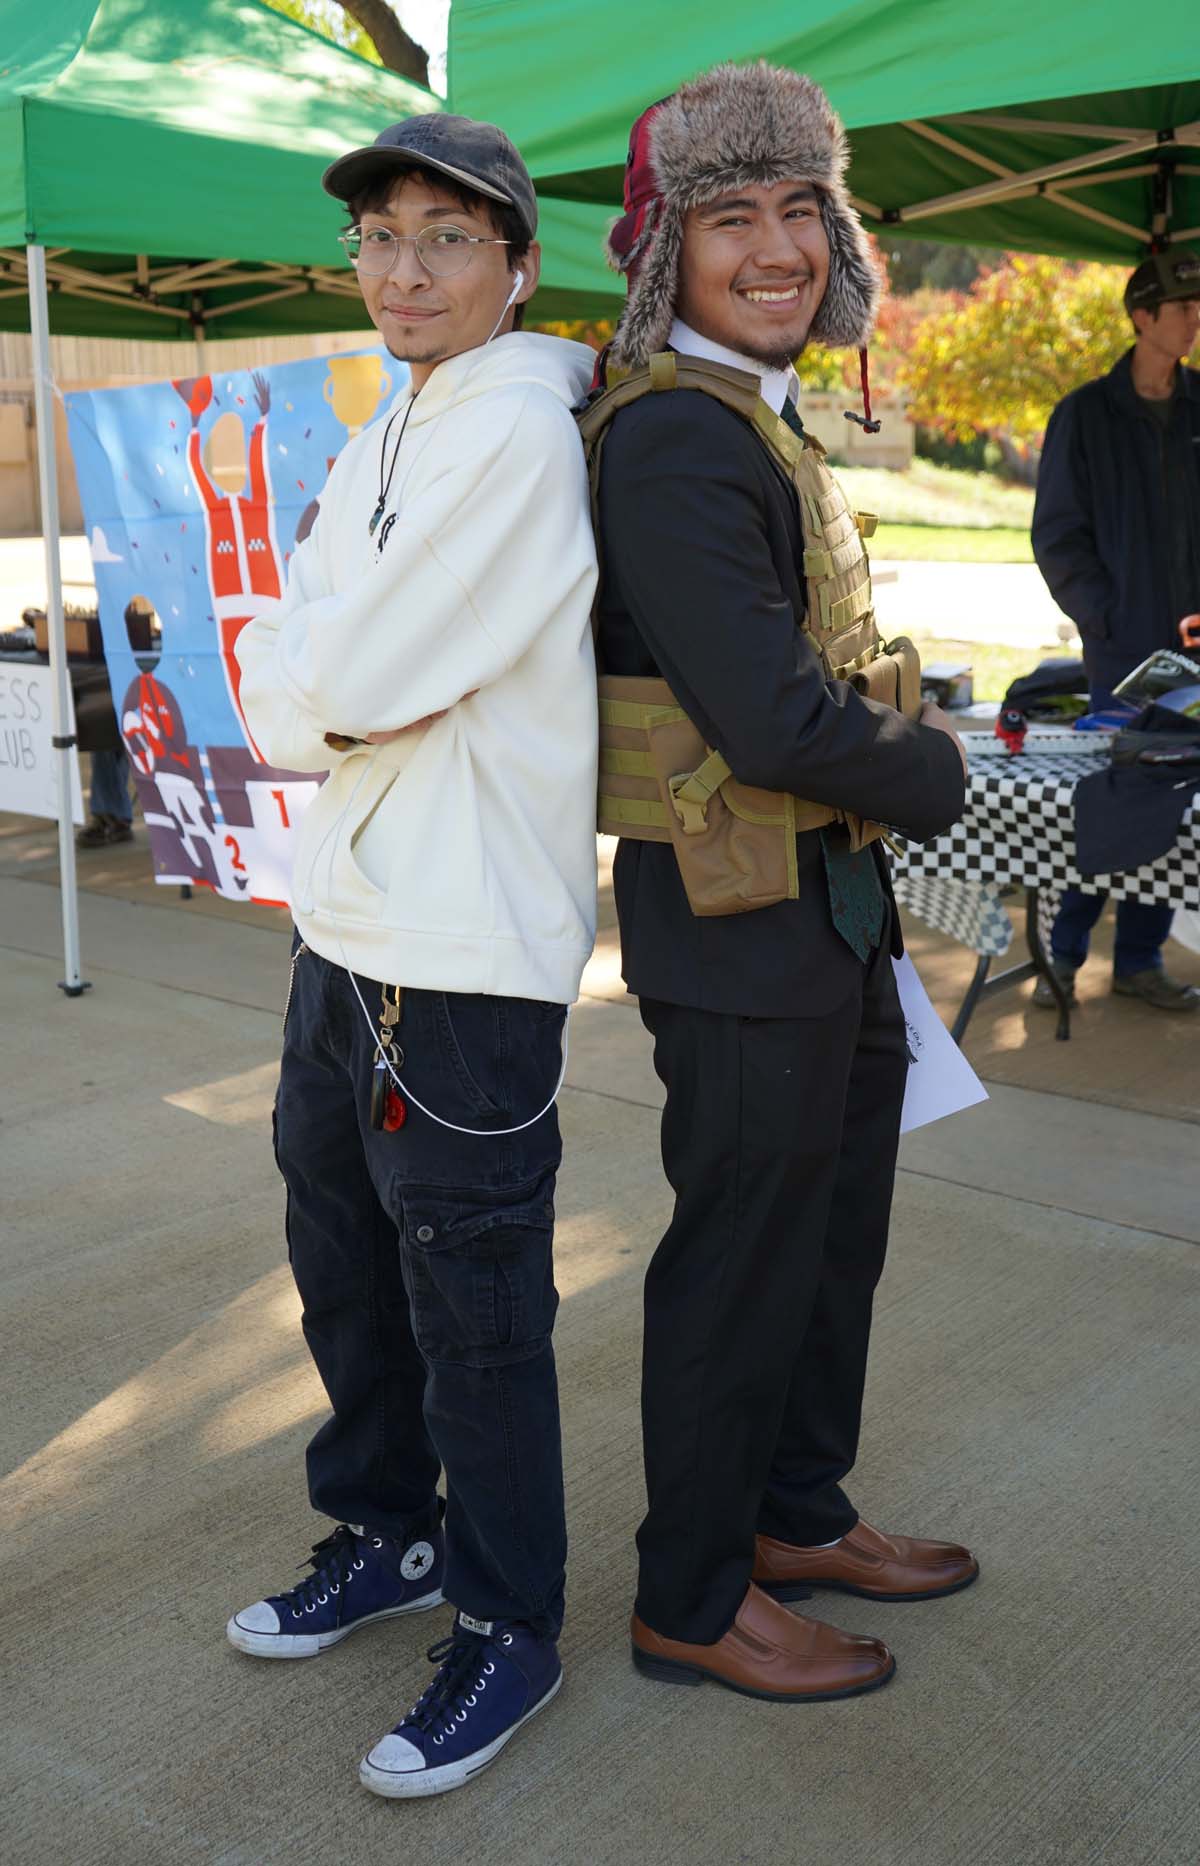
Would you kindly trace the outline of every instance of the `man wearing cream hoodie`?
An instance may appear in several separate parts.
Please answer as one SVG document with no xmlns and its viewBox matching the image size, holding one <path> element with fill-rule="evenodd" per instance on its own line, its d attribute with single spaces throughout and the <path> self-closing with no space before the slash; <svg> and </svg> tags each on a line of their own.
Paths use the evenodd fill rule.
<svg viewBox="0 0 1200 1866">
<path fill-rule="evenodd" d="M 308 1341 L 333 1409 L 307 1450 L 310 1501 L 338 1525 L 313 1551 L 310 1576 L 232 1616 L 227 1635 L 238 1649 L 262 1657 L 314 1657 L 369 1621 L 453 1603 L 453 1630 L 429 1652 L 436 1672 L 411 1709 L 360 1764 L 363 1784 L 384 1796 L 434 1795 L 469 1781 L 558 1690 L 565 1547 L 559 1416 L 554 1362 L 553 1197 L 560 1145 L 555 1109 L 564 1023 L 595 933 L 596 696 L 589 618 L 596 573 L 582 453 L 570 410 L 591 379 L 589 351 L 514 328 L 537 282 L 536 197 L 519 153 L 496 127 L 442 114 L 406 120 L 333 165 L 324 182 L 354 223 L 344 237 L 371 318 L 412 379 L 385 419 L 350 441 L 331 471 L 314 528 L 293 557 L 285 596 L 245 628 L 238 642 L 242 702 L 256 741 L 271 764 L 329 774 L 303 822 L 292 885 L 296 930 L 276 1118 L 276 1155 L 287 1186 L 287 1239 Z"/>
</svg>

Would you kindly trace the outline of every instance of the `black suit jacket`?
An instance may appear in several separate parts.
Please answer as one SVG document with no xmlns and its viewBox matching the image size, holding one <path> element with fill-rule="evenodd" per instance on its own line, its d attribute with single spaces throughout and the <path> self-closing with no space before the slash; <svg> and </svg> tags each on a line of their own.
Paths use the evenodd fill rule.
<svg viewBox="0 0 1200 1866">
<path fill-rule="evenodd" d="M 840 682 L 826 682 L 815 647 L 799 630 L 805 614 L 800 517 L 793 488 L 742 419 L 700 390 L 651 393 L 616 414 L 605 440 L 599 502 L 600 557 L 599 654 L 603 671 L 617 675 L 662 675 L 700 732 L 744 782 L 848 808 L 922 840 L 943 832 L 962 814 L 966 786 L 957 750 L 945 734 L 915 724 Z M 862 965 L 832 924 L 819 834 L 798 836 L 799 899 L 738 915 L 699 919 L 691 914 L 671 846 L 622 839 L 614 871 L 625 981 L 636 994 L 716 1011 L 755 1016 L 803 1016 L 835 1007 L 861 978 Z"/>
<path fill-rule="evenodd" d="M 1082 638 L 1083 656 L 1092 688 L 1106 695 L 1146 656 L 1161 648 L 1179 649 L 1178 621 L 1200 606 L 1200 372 L 1180 365 L 1166 427 L 1160 427 L 1134 390 L 1130 350 L 1105 377 L 1071 392 L 1050 415 L 1040 464 L 1031 536 L 1035 558 L 1055 601 L 1075 622 Z"/>
</svg>

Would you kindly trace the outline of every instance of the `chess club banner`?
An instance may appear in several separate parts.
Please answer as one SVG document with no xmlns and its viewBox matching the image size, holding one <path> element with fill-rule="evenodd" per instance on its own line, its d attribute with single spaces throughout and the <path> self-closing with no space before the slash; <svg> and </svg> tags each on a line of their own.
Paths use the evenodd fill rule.
<svg viewBox="0 0 1200 1866">
<path fill-rule="evenodd" d="M 234 643 L 245 622 L 284 591 L 291 554 L 312 527 L 330 467 L 346 440 L 384 413 L 407 380 L 407 369 L 378 348 L 261 369 L 66 396 L 68 427 L 94 568 L 105 657 L 121 734 L 130 758 L 159 883 L 205 885 L 227 899 L 287 904 L 295 827 L 320 780 L 267 765 L 240 711 Z M 160 648 L 150 637 L 151 610 L 161 625 Z"/>
</svg>

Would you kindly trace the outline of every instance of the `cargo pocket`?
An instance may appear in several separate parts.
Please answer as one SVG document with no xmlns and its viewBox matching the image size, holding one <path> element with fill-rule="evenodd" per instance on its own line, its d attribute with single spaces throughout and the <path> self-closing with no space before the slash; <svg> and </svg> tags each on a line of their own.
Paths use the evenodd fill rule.
<svg viewBox="0 0 1200 1866">
<path fill-rule="evenodd" d="M 532 1185 L 512 1190 L 444 1193 L 431 1189 L 404 1188 L 401 1193 L 404 1249 L 411 1287 L 414 1330 L 419 1348 L 428 1359 L 477 1367 L 497 1366 L 531 1358 L 544 1349 L 552 1330 L 558 1299 L 552 1276 L 553 1174 Z"/>
</svg>

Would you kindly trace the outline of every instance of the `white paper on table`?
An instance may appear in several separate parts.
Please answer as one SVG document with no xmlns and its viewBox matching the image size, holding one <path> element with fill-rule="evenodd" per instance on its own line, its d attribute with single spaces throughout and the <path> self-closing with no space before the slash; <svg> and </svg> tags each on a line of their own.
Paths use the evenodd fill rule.
<svg viewBox="0 0 1200 1866">
<path fill-rule="evenodd" d="M 987 1099 L 988 1094 L 931 1003 L 908 953 L 893 961 L 902 1009 L 906 1020 L 910 1058 L 901 1123 L 902 1135 Z"/>
</svg>

